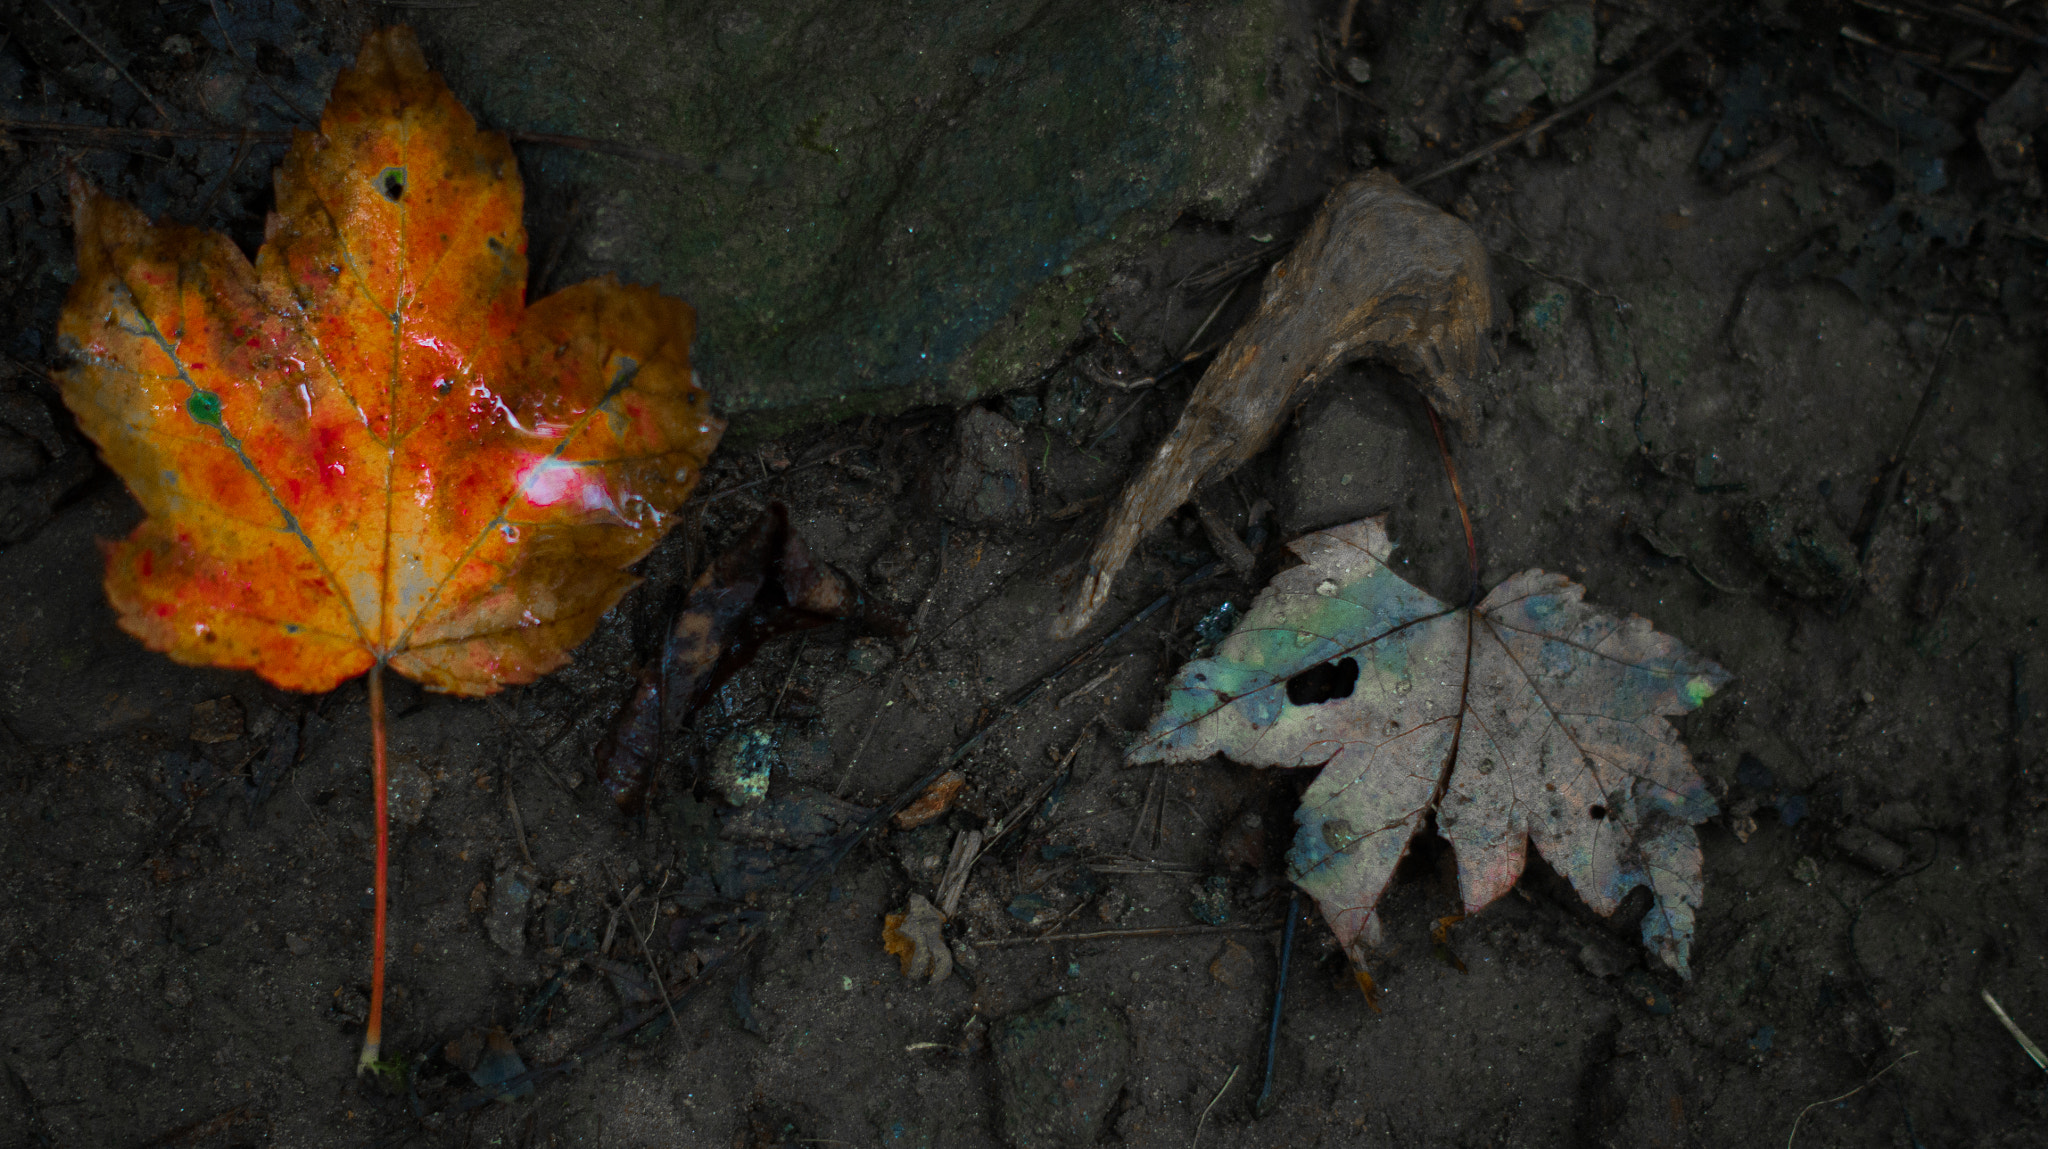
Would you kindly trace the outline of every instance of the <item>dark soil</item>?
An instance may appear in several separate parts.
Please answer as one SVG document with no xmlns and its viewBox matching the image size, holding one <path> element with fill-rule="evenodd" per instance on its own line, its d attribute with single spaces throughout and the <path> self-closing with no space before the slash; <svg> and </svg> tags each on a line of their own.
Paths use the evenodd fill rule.
<svg viewBox="0 0 2048 1149">
<path fill-rule="evenodd" d="M 1590 112 L 1419 189 L 1482 233 L 1516 319 L 1485 392 L 1478 441 L 1455 448 L 1488 583 L 1529 566 L 1560 570 L 1730 668 L 1737 681 L 1681 726 L 1724 812 L 1703 828 L 1707 891 L 1688 983 L 1650 965 L 1636 940 L 1638 904 L 1601 920 L 1538 861 L 1513 896 L 1431 938 L 1458 901 L 1448 856 L 1425 845 L 1395 882 L 1372 1010 L 1318 921 L 1299 929 L 1269 1106 L 1256 1112 L 1287 889 L 1279 870 L 1297 779 L 1218 761 L 1153 773 L 1120 764 L 1213 607 L 1248 603 L 1296 534 L 1387 510 L 1413 580 L 1446 601 L 1464 596 L 1464 537 L 1420 399 L 1402 376 L 1364 365 L 1322 383 L 1272 451 L 1201 497 L 1232 530 L 1260 539 L 1258 572 L 1185 581 L 1215 557 L 1191 508 L 1150 539 L 1094 632 L 1070 644 L 1046 636 L 1108 498 L 1166 431 L 1202 363 L 1129 393 L 1099 380 L 1161 374 L 1217 304 L 1183 277 L 1284 244 L 1328 189 L 1368 161 L 1413 178 L 1514 128 L 1486 119 L 1470 85 L 1521 46 L 1544 3 L 1362 3 L 1353 28 L 1373 78 L 1361 87 L 1330 40 L 1342 6 L 1320 10 L 1325 70 L 1262 192 L 1234 221 L 1189 220 L 1101 301 L 1100 331 L 1060 371 L 983 405 L 1021 428 L 1021 453 L 972 419 L 967 447 L 1014 491 L 942 504 L 959 412 L 933 409 L 724 446 L 683 526 L 643 564 L 646 579 L 560 674 L 481 703 L 394 687 L 393 946 L 386 1048 L 411 1060 L 399 1084 L 353 1074 L 368 985 L 371 813 L 364 686 L 301 698 L 242 675 L 178 668 L 122 636 L 98 592 L 98 540 L 125 533 L 139 512 L 77 437 L 46 375 L 71 257 L 59 168 L 66 156 L 145 208 L 259 240 L 277 144 L 26 133 L 0 145 L 0 536 L 0 1146 L 997 1144 L 1001 1131 L 988 1027 L 1067 991 L 1122 1012 L 1134 1051 L 1101 1138 L 1136 1146 L 1254 1145 L 1761 1146 L 1957 1146 L 2048 1144 L 2048 1083 L 1979 996 L 2048 1040 L 2048 777 L 2043 777 L 2048 443 L 2040 305 L 2048 222 L 2031 136 L 2048 107 L 2001 121 L 1990 103 L 2041 61 L 2040 5 L 1978 5 L 2036 40 L 1901 4 L 1598 5 L 1602 37 L 1654 16 L 1598 83 L 1690 29 L 1695 39 Z M 679 784 L 631 821 L 593 783 L 595 754 L 695 573 L 776 497 L 813 548 L 922 625 L 914 651 L 835 625 L 771 643 L 696 719 L 695 750 L 772 719 L 773 800 L 810 798 L 812 816 L 746 835 Z M 338 3 L 313 11 L 310 34 L 220 51 L 209 5 L 102 2 L 81 18 L 142 86 L 187 108 L 235 91 L 264 125 L 325 95 L 305 77 L 346 58 L 374 9 Z M 39 0 L 0 15 L 0 94 L 13 116 L 154 124 L 141 94 Z M 882 916 L 935 887 L 956 832 L 986 828 L 1046 780 L 1075 745 L 1070 774 L 974 873 L 951 926 L 966 961 L 939 986 L 909 982 L 882 945 Z M 563 1063 L 647 1003 L 647 952 L 675 979 L 768 921 L 783 921 L 661 1018 L 517 1100 L 466 1109 L 465 1035 L 503 1026 L 527 1067 Z M 793 907 L 781 891 L 817 858 L 818 834 L 889 800 L 987 723 L 958 805 L 929 826 L 871 836 Z M 1005 705 L 1162 593 L 1170 603 L 1019 708 Z M 1197 925 L 1196 912 L 1244 931 L 1038 942 L 1031 935 Z M 1241 322 L 1255 292 L 1241 290 L 1193 350 Z"/>
</svg>

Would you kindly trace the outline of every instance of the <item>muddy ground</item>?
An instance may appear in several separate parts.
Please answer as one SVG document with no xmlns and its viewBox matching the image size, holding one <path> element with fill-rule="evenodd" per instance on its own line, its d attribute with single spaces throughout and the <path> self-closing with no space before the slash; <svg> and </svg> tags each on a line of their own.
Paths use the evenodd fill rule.
<svg viewBox="0 0 2048 1149">
<path fill-rule="evenodd" d="M 2042 778 L 2048 421 L 2041 366 L 2042 181 L 2031 150 L 1994 154 L 1980 125 L 2039 52 L 2011 31 L 1848 4 L 1742 6 L 1702 24 L 1651 5 L 1598 5 L 1601 36 L 1653 16 L 1602 82 L 1688 29 L 1696 38 L 1614 96 L 1490 160 L 1417 186 L 1484 236 L 1511 311 L 1475 440 L 1455 448 L 1488 583 L 1530 566 L 1562 571 L 1728 667 L 1736 681 L 1680 726 L 1723 812 L 1702 828 L 1707 886 L 1689 983 L 1650 963 L 1636 940 L 1640 903 L 1601 920 L 1537 860 L 1513 896 L 1431 938 L 1458 900 L 1447 854 L 1425 844 L 1390 893 L 1373 1010 L 1318 921 L 1300 926 L 1268 1106 L 1256 1109 L 1287 894 L 1279 857 L 1298 780 L 1216 762 L 1155 772 L 1119 762 L 1215 606 L 1248 603 L 1294 534 L 1387 511 L 1409 578 L 1447 601 L 1465 595 L 1463 534 L 1420 398 L 1401 375 L 1365 364 L 1325 381 L 1266 455 L 1202 497 L 1230 529 L 1260 541 L 1258 572 L 1185 581 L 1214 558 L 1191 511 L 1151 537 L 1094 631 L 1066 644 L 1046 633 L 1108 498 L 1170 425 L 1202 363 L 1133 392 L 1097 380 L 1156 374 L 1244 318 L 1253 297 L 1192 294 L 1184 278 L 1285 244 L 1332 185 L 1375 162 L 1411 179 L 1549 109 L 1493 122 L 1471 84 L 1520 47 L 1543 4 L 1442 4 L 1458 34 L 1421 40 L 1398 4 L 1357 9 L 1361 86 L 1319 8 L 1326 68 L 1257 198 L 1232 221 L 1190 220 L 1101 300 L 1099 330 L 1060 370 L 983 405 L 1015 425 L 1014 500 L 941 512 L 958 411 L 929 409 L 726 445 L 686 519 L 568 670 L 485 703 L 394 689 L 393 981 L 386 1047 L 411 1059 L 398 1084 L 353 1074 L 368 981 L 370 807 L 364 686 L 292 697 L 245 675 L 173 667 L 116 631 L 97 588 L 98 549 L 138 517 L 121 484 L 86 455 L 46 379 L 70 242 L 52 166 L 60 141 L 23 138 L 4 153 L 7 549 L 0 556 L 0 1146 L 999 1144 L 1002 1125 L 988 1028 L 1062 993 L 1106 1005 L 1130 1031 L 1129 1078 L 1102 1098 L 1106 1143 L 1213 1146 L 1757 1146 L 1926 1146 L 2026 1146 L 2048 1139 L 2048 1081 L 1980 999 L 1990 990 L 2023 1029 L 2048 1039 L 2048 779 Z M 921 624 L 914 650 L 837 625 L 778 639 L 697 718 L 696 751 L 764 723 L 778 750 L 765 829 L 747 830 L 677 785 L 644 820 L 625 820 L 594 783 L 594 755 L 693 575 L 777 497 L 814 549 Z M 562 1063 L 647 1002 L 647 953 L 677 980 L 767 920 L 784 922 L 667 1016 L 519 1099 L 465 1110 L 464 1036 L 503 1026 L 527 1067 Z M 1069 772 L 971 879 L 952 927 L 962 967 L 936 987 L 909 981 L 882 946 L 882 917 L 935 885 L 956 832 L 985 828 L 1050 779 L 1071 750 Z M 224 199 L 201 152 L 128 141 L 85 155 L 118 190 L 256 239 L 272 146 Z M 135 114 L 134 92 L 35 3 L 0 19 L 0 55 L 22 91 L 99 116 Z M 957 806 L 927 827 L 872 836 L 793 907 L 779 891 L 816 859 L 818 844 L 931 769 L 993 717 Z M 148 85 L 183 97 L 207 5 L 187 3 L 101 23 Z M 1018 709 L 1004 705 L 1164 593 L 1170 602 Z M 302 51 L 347 54 L 370 12 L 337 4 Z M 1436 61 L 1412 113 L 1387 111 L 1405 57 Z M 1164 935 L 1037 942 L 1033 937 L 1155 927 Z M 1981 6 L 2039 33 L 2040 5 Z"/>
</svg>

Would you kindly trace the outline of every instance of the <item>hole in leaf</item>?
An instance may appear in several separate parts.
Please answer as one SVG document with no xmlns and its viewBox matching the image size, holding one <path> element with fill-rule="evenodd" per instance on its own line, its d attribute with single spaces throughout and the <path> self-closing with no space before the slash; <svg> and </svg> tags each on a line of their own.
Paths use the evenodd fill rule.
<svg viewBox="0 0 2048 1149">
<path fill-rule="evenodd" d="M 1607 809 L 1604 805 L 1596 804 L 1589 807 L 1587 812 L 1589 817 L 1595 820 L 1601 820 L 1605 818 L 1607 814 Z"/>
<path fill-rule="evenodd" d="M 1360 671 L 1357 661 L 1348 657 L 1337 661 L 1316 666 L 1292 676 L 1287 680 L 1286 688 L 1289 701 L 1296 705 L 1307 705 L 1351 697 Z"/>
<path fill-rule="evenodd" d="M 406 168 L 393 166 L 383 169 L 374 180 L 378 190 L 388 201 L 397 202 L 401 200 L 406 189 Z"/>
</svg>

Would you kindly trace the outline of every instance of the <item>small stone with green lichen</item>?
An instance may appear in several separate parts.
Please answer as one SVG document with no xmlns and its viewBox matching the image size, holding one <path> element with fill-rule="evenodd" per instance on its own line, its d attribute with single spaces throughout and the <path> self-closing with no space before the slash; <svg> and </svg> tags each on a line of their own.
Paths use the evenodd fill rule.
<svg viewBox="0 0 2048 1149">
<path fill-rule="evenodd" d="M 744 808 L 760 804 L 768 795 L 772 771 L 779 761 L 779 750 L 773 729 L 766 726 L 752 726 L 734 732 L 719 742 L 713 752 L 708 782 L 711 791 L 730 806 Z"/>
<path fill-rule="evenodd" d="M 1529 285 L 1518 296 L 1515 326 L 1515 334 L 1531 347 L 1539 350 L 1557 346 L 1562 342 L 1564 331 L 1572 316 L 1572 295 L 1565 286 L 1548 280 Z"/>
</svg>

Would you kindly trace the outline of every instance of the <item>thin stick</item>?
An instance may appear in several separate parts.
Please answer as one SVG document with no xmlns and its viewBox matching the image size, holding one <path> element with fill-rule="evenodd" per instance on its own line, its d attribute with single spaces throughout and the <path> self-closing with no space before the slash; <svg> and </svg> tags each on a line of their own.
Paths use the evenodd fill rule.
<svg viewBox="0 0 2048 1149">
<path fill-rule="evenodd" d="M 669 881 L 670 876 L 665 870 L 662 882 L 652 900 L 648 930 L 643 934 L 629 911 L 626 916 L 640 946 L 642 955 L 646 960 L 672 1027 L 679 1032 L 681 1027 L 665 985 L 665 979 L 655 960 L 648 943 L 658 913 L 659 899 Z"/>
<path fill-rule="evenodd" d="M 368 680 L 368 703 L 371 721 L 376 842 L 374 886 L 372 987 L 364 1044 L 359 1058 L 358 1073 L 376 1068 L 380 1060 L 382 1015 L 386 975 L 388 833 L 388 782 L 385 711 L 382 679 L 383 665 L 381 659 L 370 668 Z"/>
<path fill-rule="evenodd" d="M 1062 777 L 1101 719 L 1099 715 L 1084 723 L 1072 744 L 1050 774 L 997 822 L 987 828 L 987 837 L 980 843 L 978 853 L 984 854 L 990 851 L 1018 827 L 1029 820 L 1030 811 L 1043 801 Z M 971 870 L 973 858 L 966 863 Z"/>
<path fill-rule="evenodd" d="M 245 133 L 239 142 L 231 163 L 227 170 L 214 185 L 194 218 L 195 225 L 203 227 L 214 205 L 222 194 L 231 183 L 248 154 L 251 145 L 249 136 Z"/>
<path fill-rule="evenodd" d="M 1223 1095 L 1234 1081 L 1241 1067 L 1241 1063 L 1233 1066 L 1226 1080 L 1203 1111 L 1199 1119 L 1191 1144 L 1191 1149 L 1199 1149 L 1201 1135 L 1208 1116 Z M 1347 18 L 1349 12 L 1347 7 Z"/>
<path fill-rule="evenodd" d="M 1904 461 L 1914 444 L 1927 416 L 1940 395 L 1941 370 L 1952 342 L 1965 317 L 1958 314 L 1952 322 L 1930 368 L 1928 379 L 1914 413 L 1898 444 L 1888 459 L 1875 501 L 1868 514 L 1869 525 L 1862 533 L 1857 555 L 1859 567 L 1867 567 L 1871 549 L 1886 510 L 1895 499 L 1904 470 Z"/>
<path fill-rule="evenodd" d="M 2048 47 L 2048 39 L 2034 34 L 2021 27 L 1970 10 L 1960 5 L 1953 5 L 1943 8 L 1915 0 L 1907 0 L 1911 6 L 1930 16 L 1941 16 L 2041 47 Z"/>
<path fill-rule="evenodd" d="M 509 777 L 501 771 L 500 784 L 504 789 L 507 806 L 521 856 L 529 867 L 538 868 L 529 849 L 522 816 L 515 799 Z"/>
<path fill-rule="evenodd" d="M 1274 1000 L 1269 1023 L 1264 1079 L 1260 1094 L 1254 1105 L 1254 1113 L 1262 1115 L 1271 1104 L 1278 1048 L 1279 1032 L 1283 1013 L 1284 997 L 1296 924 L 1299 917 L 1300 891 L 1291 891 L 1287 917 L 1283 932 L 1281 952 L 1276 976 Z"/>
<path fill-rule="evenodd" d="M 1134 823 L 1126 852 L 1136 858 L 1146 820 L 1151 809 L 1155 792 L 1160 783 L 1163 767 L 1155 764 L 1147 783 L 1147 787 Z"/>
<path fill-rule="evenodd" d="M 1189 338 L 1183 348 L 1182 357 L 1185 358 L 1224 310 L 1235 298 L 1244 281 L 1240 279 L 1216 304 Z"/>
<path fill-rule="evenodd" d="M 792 658 L 790 667 L 769 713 L 769 722 L 776 718 L 801 665 L 801 660 L 810 635 L 806 633 L 801 638 Z"/>
<path fill-rule="evenodd" d="M 122 136 L 182 140 L 238 140 L 246 137 L 254 142 L 275 143 L 289 143 L 292 137 L 292 132 L 212 129 L 143 128 L 80 124 L 57 121 L 23 120 L 0 116 L 0 130 L 46 132 L 57 135 Z"/>
<path fill-rule="evenodd" d="M 166 123 L 174 124 L 178 122 L 152 92 L 135 79 L 106 49 L 91 37 L 53 0 L 44 0 L 45 6 L 76 34 L 106 60 L 110 66 L 152 105 Z"/>
<path fill-rule="evenodd" d="M 1337 29 L 1336 46 L 1340 51 L 1348 49 L 1352 34 L 1353 21 L 1359 0 L 1347 0 L 1342 10 Z"/>
<path fill-rule="evenodd" d="M 1160 927 L 1099 931 L 1057 935 L 1040 935 L 978 940 L 973 943 L 975 948 L 1003 948 L 1034 944 L 1046 945 L 1076 941 L 1117 940 L 1162 937 L 1200 936 L 1217 934 L 1266 931 L 1282 927 L 1284 923 L 1266 922 L 1245 924 Z"/>
<path fill-rule="evenodd" d="M 573 797 L 574 791 L 564 780 L 555 773 L 546 760 L 544 748 L 536 744 L 526 731 L 505 708 L 496 696 L 485 696 L 484 701 L 498 720 L 513 733 L 535 763 L 563 793 Z M 564 729 L 564 735 L 576 725 L 572 722 Z"/>
<path fill-rule="evenodd" d="M 2019 1027 L 1988 990 L 1980 990 L 1982 998 L 2000 1022 L 2039 1068 L 2048 1071 L 2048 1058 L 2037 1044 L 2025 1033 Z"/>
<path fill-rule="evenodd" d="M 1055 709 L 1062 709 L 1070 703 L 1101 687 L 1117 674 L 1127 663 L 1127 661 L 1117 663 L 1065 696 L 1055 705 Z"/>
<path fill-rule="evenodd" d="M 1561 110 L 1505 137 L 1467 153 L 1458 159 L 1407 182 L 1411 189 L 1471 165 L 1526 138 L 1540 133 L 1560 122 L 1589 108 L 1645 73 L 1669 56 L 1691 42 L 1692 34 L 1688 32 L 1664 47 L 1647 60 L 1601 88 Z"/>
<path fill-rule="evenodd" d="M 1804 1116 L 1814 1108 L 1842 1101 L 1862 1091 L 1905 1060 L 1917 1054 L 1917 1050 L 1907 1052 L 1886 1066 L 1862 1084 L 1838 1096 L 1810 1103 L 1796 1116 L 1786 1142 L 1787 1149 L 1791 1149 L 1798 1127 Z"/>
<path fill-rule="evenodd" d="M 555 133 L 509 130 L 503 133 L 510 142 L 558 146 L 662 164 L 669 166 L 702 170 L 704 165 L 687 157 L 654 149 L 595 138 Z"/>
</svg>

